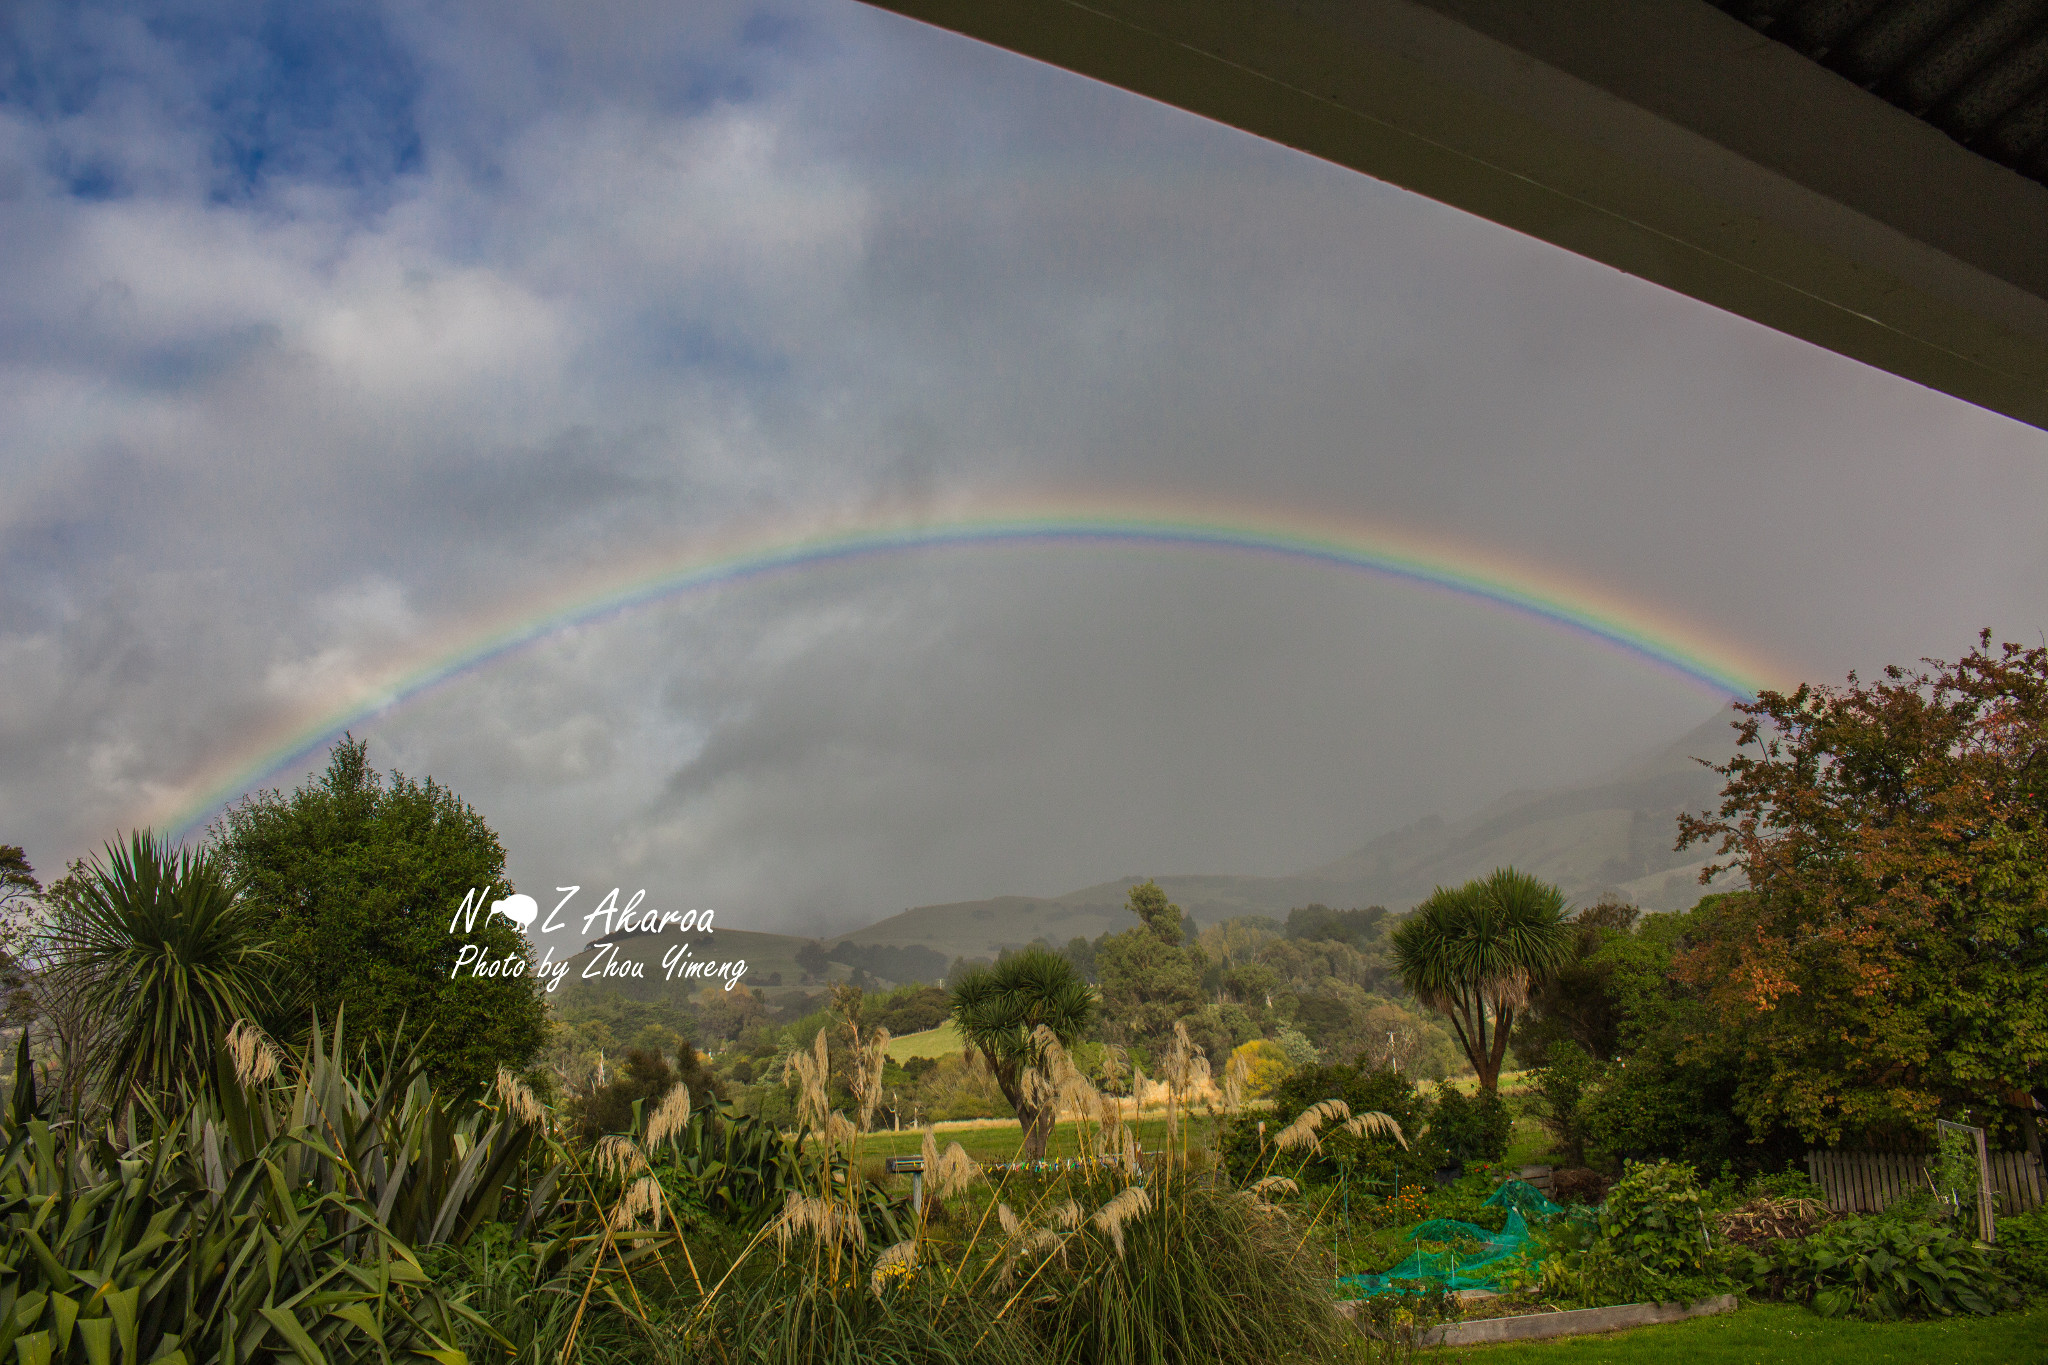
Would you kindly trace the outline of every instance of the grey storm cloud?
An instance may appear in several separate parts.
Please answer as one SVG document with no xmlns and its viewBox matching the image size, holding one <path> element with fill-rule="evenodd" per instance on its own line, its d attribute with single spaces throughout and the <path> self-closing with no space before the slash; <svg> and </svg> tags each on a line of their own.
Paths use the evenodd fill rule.
<svg viewBox="0 0 2048 1365">
<path fill-rule="evenodd" d="M 2031 640 L 2048 624 L 2048 437 L 1446 209 L 1223 128 L 845 1 L 781 5 L 17 5 L 0 64 L 0 835 L 48 870 L 184 800 L 225 753 L 558 584 L 748 528 L 1058 496 L 1301 509 L 1435 533 L 1614 590 L 1815 680 L 1964 647 L 1978 625 Z M 762 928 L 846 927 L 920 902 L 1069 889 L 1126 873 L 1297 871 L 1416 817 L 1598 772 L 1699 723 L 1719 697 L 1551 627 L 1416 586 L 1253 559 L 1072 547 L 921 553 L 691 595 L 574 629 L 357 724 L 378 763 L 450 782 L 501 830 L 522 889 L 623 884 Z M 296 783 L 319 755 L 266 778 Z"/>
</svg>

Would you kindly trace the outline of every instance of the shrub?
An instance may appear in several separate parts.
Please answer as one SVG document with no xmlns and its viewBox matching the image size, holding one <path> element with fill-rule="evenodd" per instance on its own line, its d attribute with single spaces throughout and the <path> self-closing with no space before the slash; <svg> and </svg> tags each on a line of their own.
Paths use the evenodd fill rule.
<svg viewBox="0 0 2048 1365">
<path fill-rule="evenodd" d="M 678 1081 L 687 1085 L 695 1103 L 704 1104 L 717 1096 L 716 1081 L 705 1067 L 699 1054 L 686 1041 L 674 1067 L 658 1050 L 629 1048 L 614 1080 L 580 1100 L 575 1106 L 578 1132 L 585 1142 L 594 1142 L 605 1134 L 625 1133 L 633 1126 L 635 1102 L 644 1104 L 667 1093 Z"/>
<path fill-rule="evenodd" d="M 2028 1213 L 1999 1219 L 1997 1223 L 1998 1244 L 2005 1257 L 2005 1268 L 2014 1283 L 2036 1292 L 2048 1290 L 2048 1205 Z"/>
<path fill-rule="evenodd" d="M 1680 1063 L 1646 1049 L 1630 1057 L 1624 1065 L 1613 1067 L 1584 1091 L 1577 1114 L 1581 1139 L 1592 1162 L 1609 1169 L 1626 1160 L 1660 1158 L 1686 1161 L 1698 1168 L 1716 1170 L 1742 1143 L 1743 1135 L 1734 1114 L 1732 1079 L 1706 1067 Z"/>
<path fill-rule="evenodd" d="M 450 1360 L 456 1338 L 495 1335 L 477 1312 L 428 1276 L 419 1254 L 432 1247 L 459 1248 L 508 1204 L 526 1211 L 514 1235 L 524 1239 L 553 1204 L 527 1197 L 526 1176 L 554 1189 L 557 1175 L 532 1169 L 542 1115 L 517 1084 L 502 1085 L 494 1102 L 428 1085 L 416 1058 L 350 1067 L 337 1030 L 330 1055 L 315 1041 L 301 1058 L 280 1057 L 254 1032 L 237 1028 L 213 1057 L 215 1095 L 172 1120 L 147 1109 L 99 1132 L 42 1117 L 24 1039 L 18 1050 L 16 1086 L 0 1126 L 0 1350 L 42 1365 L 108 1365 L 118 1340 L 123 1361 L 324 1360 L 334 1365 L 369 1365 L 399 1357 Z M 540 1230 L 549 1240 L 530 1260 L 558 1276 L 588 1257 L 588 1228 L 566 1219 Z"/>
<path fill-rule="evenodd" d="M 1586 1090 L 1599 1075 L 1599 1066 L 1579 1043 L 1567 1038 L 1554 1041 L 1546 1051 L 1546 1064 L 1534 1073 L 1538 1118 L 1551 1135 L 1556 1149 L 1566 1162 L 1577 1167 L 1585 1163 L 1585 1145 L 1580 1112 Z"/>
<path fill-rule="evenodd" d="M 1266 1098 L 1272 1096 L 1294 1066 L 1287 1054 L 1278 1042 L 1267 1039 L 1258 1039 L 1244 1044 L 1235 1050 L 1232 1057 L 1241 1056 L 1245 1058 L 1246 1072 L 1244 1091 L 1247 1098 Z"/>
<path fill-rule="evenodd" d="M 1809 1200 L 1826 1204 L 1826 1193 L 1814 1182 L 1806 1172 L 1792 1167 L 1782 1171 L 1761 1173 L 1751 1178 L 1745 1188 L 1749 1200 Z"/>
<path fill-rule="evenodd" d="M 1993 1313 L 2013 1297 L 1989 1249 L 1937 1224 L 1882 1217 L 1851 1217 L 1836 1223 L 1802 1241 L 1779 1243 L 1773 1267 L 1787 1297 L 1808 1303 L 1821 1316 L 1875 1319 Z"/>
<path fill-rule="evenodd" d="M 1703 1271 L 1711 1243 L 1702 1193 L 1692 1168 L 1679 1162 L 1633 1163 L 1609 1192 L 1599 1214 L 1600 1241 L 1614 1257 L 1652 1278 L 1665 1279 L 1695 1275 Z"/>
<path fill-rule="evenodd" d="M 1681 1163 L 1631 1163 L 1598 1212 L 1554 1219 L 1544 1238 L 1550 1256 L 1544 1288 L 1555 1294 L 1589 1303 L 1612 1303 L 1636 1301 L 1690 1302 L 1725 1288 L 1732 1277 L 1749 1278 L 1753 1259 L 1743 1252 L 1717 1254 L 1713 1248 L 1704 1196 L 1692 1168 Z"/>
<path fill-rule="evenodd" d="M 1243 1185 L 1270 1172 L 1308 1183 L 1331 1183 L 1346 1175 L 1369 1191 L 1391 1195 L 1397 1182 L 1404 1187 L 1428 1181 L 1444 1160 L 1442 1147 L 1432 1138 L 1419 1138 L 1428 1108 L 1406 1076 L 1388 1069 L 1336 1065 L 1298 1070 L 1279 1084 L 1270 1113 L 1233 1117 L 1220 1130 L 1217 1149 L 1233 1181 Z M 1328 1099 L 1342 1100 L 1353 1114 L 1381 1112 L 1399 1124 L 1408 1142 L 1407 1149 L 1383 1137 L 1357 1137 L 1327 1128 L 1315 1148 L 1282 1154 L 1273 1148 L 1274 1135 L 1313 1105 Z"/>
<path fill-rule="evenodd" d="M 1498 1162 L 1505 1156 L 1514 1119 L 1503 1100 L 1493 1091 L 1481 1090 L 1477 1095 L 1469 1096 L 1456 1089 L 1446 1087 L 1441 1092 L 1431 1113 L 1430 1131 L 1442 1147 L 1449 1163 L 1462 1166 L 1477 1162 Z"/>
</svg>

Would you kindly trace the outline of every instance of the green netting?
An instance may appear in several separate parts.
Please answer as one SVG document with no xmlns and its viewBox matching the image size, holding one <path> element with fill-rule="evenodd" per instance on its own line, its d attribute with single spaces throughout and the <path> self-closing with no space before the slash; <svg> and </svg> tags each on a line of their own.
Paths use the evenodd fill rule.
<svg viewBox="0 0 2048 1365">
<path fill-rule="evenodd" d="M 1561 1207 L 1533 1186 L 1522 1180 L 1516 1179 L 1504 1182 L 1483 1203 L 1490 1207 L 1505 1207 L 1521 1213 L 1525 1219 L 1534 1218 L 1539 1225 L 1561 1211 Z"/>
<path fill-rule="evenodd" d="M 1339 1286 L 1360 1296 L 1402 1291 L 1404 1283 L 1425 1282 L 1451 1289 L 1497 1289 L 1496 1276 L 1507 1268 L 1505 1263 L 1520 1257 L 1530 1241 L 1529 1220 L 1542 1224 L 1559 1212 L 1561 1207 L 1523 1180 L 1505 1181 L 1484 1204 L 1509 1210 L 1499 1233 L 1459 1220 L 1435 1219 L 1418 1224 L 1409 1234 L 1409 1241 L 1421 1244 L 1407 1259 L 1381 1275 L 1340 1276 Z"/>
</svg>

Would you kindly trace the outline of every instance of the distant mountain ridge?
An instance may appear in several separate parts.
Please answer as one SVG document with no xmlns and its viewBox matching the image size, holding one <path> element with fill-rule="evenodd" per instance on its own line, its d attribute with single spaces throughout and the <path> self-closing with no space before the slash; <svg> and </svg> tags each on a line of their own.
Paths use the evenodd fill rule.
<svg viewBox="0 0 2048 1365">
<path fill-rule="evenodd" d="M 1674 850 L 1679 812 L 1709 808 L 1717 802 L 1723 779 L 1695 760 L 1723 761 L 1735 748 L 1726 710 L 1673 743 L 1594 783 L 1506 795 L 1471 817 L 1453 822 L 1433 816 L 1376 838 L 1340 859 L 1299 874 L 1277 876 L 1159 875 L 1158 884 L 1201 925 L 1249 913 L 1283 918 L 1289 909 L 1317 902 L 1337 907 L 1379 904 L 1405 911 L 1440 885 L 1453 885 L 1508 864 L 1559 884 L 1575 903 L 1586 904 L 1612 893 L 1652 911 L 1687 908 L 1704 892 L 1697 879 L 1707 849 Z M 1131 927 L 1124 894 L 1144 878 L 1133 876 L 1048 898 L 1009 896 L 911 909 L 830 941 L 859 944 L 924 945 L 952 957 L 982 957 L 1041 938 L 1057 943 Z"/>
</svg>

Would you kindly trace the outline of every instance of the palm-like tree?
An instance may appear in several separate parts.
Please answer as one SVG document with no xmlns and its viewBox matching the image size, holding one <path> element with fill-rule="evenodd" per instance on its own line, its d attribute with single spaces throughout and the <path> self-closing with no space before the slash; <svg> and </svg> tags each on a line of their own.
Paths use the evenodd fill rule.
<svg viewBox="0 0 2048 1365">
<path fill-rule="evenodd" d="M 261 909 L 238 893 L 215 854 L 170 847 L 145 830 L 133 834 L 126 848 L 114 844 L 61 886 L 54 945 L 58 969 L 103 1025 L 92 1066 L 107 1080 L 107 1095 L 117 1109 L 138 1094 L 167 1102 L 209 1085 L 215 1053 L 238 1020 L 265 1018 L 276 1003 L 278 958 L 270 948 L 267 920 Z"/>
<path fill-rule="evenodd" d="M 1449 1020 L 1484 1089 L 1494 1092 L 1516 1014 L 1527 1006 L 1530 984 L 1553 973 L 1569 949 L 1563 925 L 1566 903 L 1561 890 L 1529 874 L 1506 868 L 1453 889 L 1438 887 L 1392 935 L 1400 975 L 1410 993 Z"/>
<path fill-rule="evenodd" d="M 1070 1049 L 1085 1033 L 1095 1014 L 1094 992 L 1066 958 L 1042 949 L 1031 949 L 965 975 L 953 989 L 951 1014 L 968 1047 L 979 1052 L 1020 1121 L 1027 1160 L 1043 1159 L 1057 1116 L 1057 1099 L 1031 1073 L 1044 1071 L 1041 1027 Z"/>
</svg>

